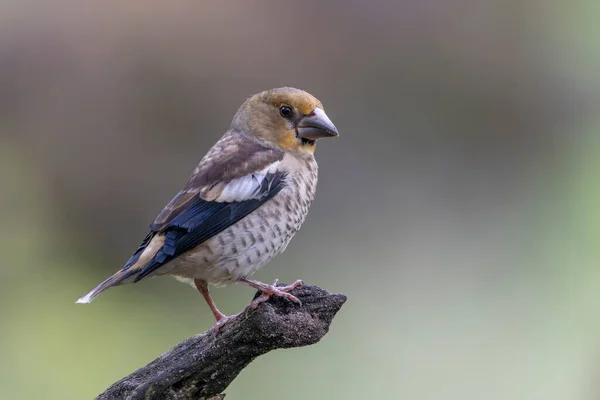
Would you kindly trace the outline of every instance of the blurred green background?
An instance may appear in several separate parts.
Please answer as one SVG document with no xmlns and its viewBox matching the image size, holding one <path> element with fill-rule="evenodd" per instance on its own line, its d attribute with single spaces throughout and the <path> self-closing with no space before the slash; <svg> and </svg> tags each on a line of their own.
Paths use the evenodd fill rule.
<svg viewBox="0 0 600 400">
<path fill-rule="evenodd" d="M 88 399 L 185 338 L 209 328 L 213 319 L 198 292 L 169 278 L 157 278 L 109 291 L 89 306 L 75 305 L 74 300 L 124 264 L 145 234 L 148 224 L 184 183 L 199 159 L 229 126 L 230 119 L 247 95 L 281 85 L 300 87 L 320 97 L 342 137 L 319 143 L 320 182 L 316 201 L 305 225 L 283 254 L 254 276 L 262 281 L 302 279 L 350 297 L 324 340 L 314 347 L 269 353 L 248 366 L 227 391 L 228 399 L 444 399 L 563 400 L 600 399 L 600 107 L 600 8 L 597 1 L 552 2 L 487 0 L 316 1 L 102 1 L 55 0 L 44 2 L 9 0 L 0 3 L 0 369 L 0 399 Z M 236 285 L 213 291 L 217 302 L 227 314 L 242 310 L 254 292 Z"/>
</svg>

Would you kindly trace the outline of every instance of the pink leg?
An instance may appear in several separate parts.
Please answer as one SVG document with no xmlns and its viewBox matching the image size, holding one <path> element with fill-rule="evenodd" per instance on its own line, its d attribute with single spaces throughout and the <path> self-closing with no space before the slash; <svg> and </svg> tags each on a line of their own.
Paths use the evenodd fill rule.
<svg viewBox="0 0 600 400">
<path fill-rule="evenodd" d="M 198 290 L 203 296 L 208 305 L 216 319 L 217 322 L 213 325 L 212 329 L 216 332 L 218 331 L 220 327 L 230 320 L 233 316 L 227 316 L 224 314 L 217 308 L 215 303 L 211 296 L 209 291 L 207 282 L 203 280 L 195 279 L 194 281 L 195 285 Z"/>
<path fill-rule="evenodd" d="M 243 278 L 238 281 L 244 283 L 262 292 L 262 294 L 251 302 L 249 307 L 252 309 L 256 309 L 259 304 L 268 300 L 271 295 L 285 298 L 297 304 L 301 305 L 301 301 L 299 299 L 288 292 L 295 288 L 303 285 L 303 281 L 298 280 L 291 284 L 286 286 L 277 287 L 278 279 L 271 285 L 256 281 Z"/>
</svg>

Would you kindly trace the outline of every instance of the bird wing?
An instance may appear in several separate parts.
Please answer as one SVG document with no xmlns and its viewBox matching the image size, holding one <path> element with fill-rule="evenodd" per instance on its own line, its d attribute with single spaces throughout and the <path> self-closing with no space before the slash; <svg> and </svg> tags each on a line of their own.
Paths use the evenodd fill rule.
<svg viewBox="0 0 600 400">
<path fill-rule="evenodd" d="M 150 227 L 150 231 L 138 249 L 122 269 L 130 271 L 129 276 L 136 274 L 136 282 L 171 260 L 190 250 L 224 230 L 249 214 L 277 194 L 285 185 L 285 173 L 280 167 L 284 152 L 267 147 L 237 132 L 228 132 L 207 154 L 195 169 L 187 184 L 160 213 Z"/>
</svg>

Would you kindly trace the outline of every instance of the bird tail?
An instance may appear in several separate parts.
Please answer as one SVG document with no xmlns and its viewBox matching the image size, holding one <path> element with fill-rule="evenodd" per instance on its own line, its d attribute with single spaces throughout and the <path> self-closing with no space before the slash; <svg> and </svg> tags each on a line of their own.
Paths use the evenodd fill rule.
<svg viewBox="0 0 600 400">
<path fill-rule="evenodd" d="M 137 271 L 120 270 L 94 288 L 86 294 L 78 299 L 76 303 L 82 304 L 86 304 L 90 303 L 98 296 L 107 289 L 113 286 L 119 285 L 124 283 L 128 283 L 127 279 L 132 277 Z"/>
</svg>

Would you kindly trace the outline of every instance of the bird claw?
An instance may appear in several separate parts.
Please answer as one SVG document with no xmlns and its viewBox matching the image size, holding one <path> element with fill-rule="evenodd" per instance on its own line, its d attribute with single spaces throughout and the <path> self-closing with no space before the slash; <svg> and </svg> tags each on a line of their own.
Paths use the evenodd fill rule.
<svg viewBox="0 0 600 400">
<path fill-rule="evenodd" d="M 239 315 L 240 314 L 234 314 L 236 315 L 225 316 L 227 315 L 222 315 L 220 319 L 211 327 L 211 331 L 215 334 L 217 334 L 218 333 L 220 328 L 233 319 Z"/>
<path fill-rule="evenodd" d="M 260 291 L 261 291 L 261 295 L 254 299 L 247 308 L 246 311 L 250 310 L 254 310 L 262 303 L 267 301 L 272 296 L 282 297 L 301 306 L 302 302 L 295 296 L 289 293 L 292 290 L 303 285 L 303 281 L 298 280 L 289 285 L 277 287 L 278 282 L 277 278 L 271 285 L 260 282 L 247 280 L 244 279 L 240 281 L 246 283 Z M 211 330 L 214 334 L 218 333 L 220 328 L 236 317 L 241 314 L 238 314 L 227 316 L 218 311 L 215 306 L 213 312 L 218 321 L 212 326 Z"/>
<path fill-rule="evenodd" d="M 264 284 L 257 285 L 257 289 L 263 293 L 251 302 L 249 306 L 250 309 L 255 310 L 258 306 L 260 304 L 268 300 L 272 296 L 276 296 L 284 298 L 289 300 L 301 306 L 302 302 L 295 296 L 289 293 L 292 290 L 303 285 L 303 281 L 298 280 L 291 284 L 285 286 L 277 287 L 278 281 L 277 278 L 272 285 Z"/>
</svg>

